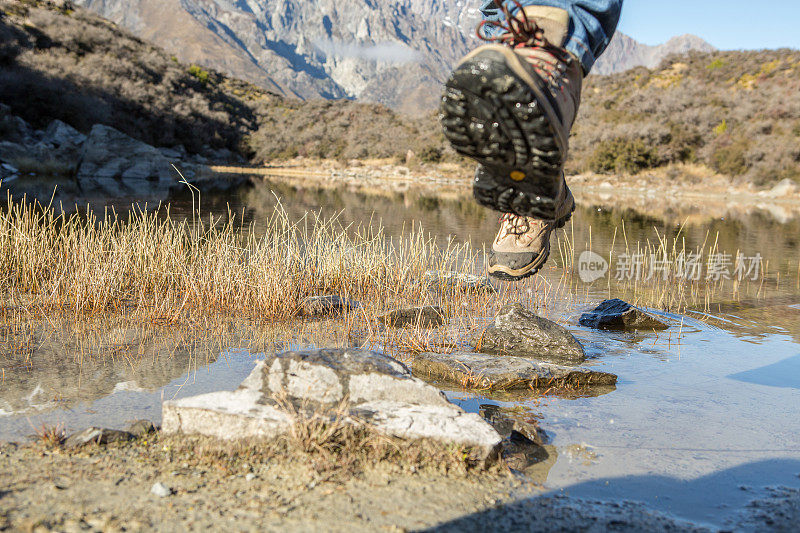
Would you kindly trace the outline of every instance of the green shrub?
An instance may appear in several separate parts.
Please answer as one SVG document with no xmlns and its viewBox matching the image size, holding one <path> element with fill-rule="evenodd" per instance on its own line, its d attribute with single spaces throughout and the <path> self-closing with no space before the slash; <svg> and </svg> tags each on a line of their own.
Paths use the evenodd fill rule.
<svg viewBox="0 0 800 533">
<path fill-rule="evenodd" d="M 442 148 L 435 146 L 426 146 L 420 153 L 418 157 L 421 162 L 426 163 L 437 163 L 441 162 L 442 158 Z"/>
<path fill-rule="evenodd" d="M 641 139 L 634 139 L 616 138 L 611 140 L 602 141 L 595 149 L 588 161 L 589 170 L 599 173 L 623 173 L 628 174 L 637 172 L 648 168 L 652 168 L 658 165 L 659 159 L 655 149 L 646 145 Z"/>
<path fill-rule="evenodd" d="M 711 158 L 711 165 L 716 171 L 729 176 L 738 176 L 744 174 L 748 169 L 746 158 L 745 156 L 748 148 L 748 142 L 743 138 L 731 139 L 729 138 L 724 140 L 713 150 Z"/>
<path fill-rule="evenodd" d="M 208 83 L 209 79 L 209 72 L 196 65 L 192 64 L 188 69 L 188 73 L 197 79 L 204 84 Z"/>
</svg>

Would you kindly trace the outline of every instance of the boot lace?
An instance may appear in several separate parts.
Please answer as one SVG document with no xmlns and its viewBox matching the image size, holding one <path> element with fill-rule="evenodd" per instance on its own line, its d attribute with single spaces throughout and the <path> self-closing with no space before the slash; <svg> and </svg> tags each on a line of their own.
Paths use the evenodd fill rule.
<svg viewBox="0 0 800 533">
<path fill-rule="evenodd" d="M 516 215 L 512 213 L 506 213 L 501 216 L 499 220 L 503 233 L 502 238 L 512 236 L 518 240 L 524 240 L 533 238 L 535 226 L 544 226 L 546 222 L 528 217 Z"/>
<path fill-rule="evenodd" d="M 571 56 L 563 49 L 550 43 L 544 35 L 543 29 L 539 27 L 535 21 L 529 18 L 525 13 L 523 7 L 518 0 L 511 0 L 519 12 L 514 16 L 503 0 L 496 0 L 495 4 L 499 6 L 505 17 L 505 22 L 484 20 L 477 26 L 476 33 L 481 40 L 503 44 L 515 48 L 525 48 L 540 49 L 554 56 L 555 62 L 546 61 L 541 57 L 537 60 L 544 64 L 536 65 L 544 68 L 544 73 L 550 82 L 558 82 L 558 75 L 566 70 L 566 65 L 571 62 Z M 492 36 L 486 33 L 487 26 L 503 29 L 501 34 Z"/>
</svg>

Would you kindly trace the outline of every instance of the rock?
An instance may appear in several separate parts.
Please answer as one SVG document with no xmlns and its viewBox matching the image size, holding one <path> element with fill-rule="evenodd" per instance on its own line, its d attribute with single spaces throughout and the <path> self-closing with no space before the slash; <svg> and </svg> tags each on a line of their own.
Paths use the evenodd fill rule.
<svg viewBox="0 0 800 533">
<path fill-rule="evenodd" d="M 466 388 L 490 390 L 581 388 L 602 385 L 614 385 L 617 379 L 615 375 L 583 368 L 573 367 L 533 361 L 523 358 L 511 356 L 494 356 L 477 353 L 457 353 L 451 354 L 429 353 L 416 354 L 413 365 L 415 374 L 459 384 Z"/>
<path fill-rule="evenodd" d="M 346 399 L 346 411 L 342 420 L 347 423 L 368 425 L 378 432 L 401 438 L 430 438 L 470 447 L 476 459 L 485 463 L 493 461 L 497 456 L 501 439 L 495 430 L 475 413 L 470 414 L 448 401 L 440 390 L 414 377 L 405 365 L 386 355 L 359 349 L 323 349 L 308 351 L 292 351 L 279 354 L 259 363 L 236 391 L 212 393 L 163 403 L 163 433 L 197 433 L 225 439 L 237 439 L 251 437 L 274 437 L 290 431 L 293 424 L 303 422 L 297 418 L 323 417 L 328 420 L 337 415 Z"/>
<path fill-rule="evenodd" d="M 77 448 L 91 443 L 98 444 L 107 444 L 117 442 L 123 442 L 133 439 L 134 435 L 126 431 L 115 430 L 95 427 L 89 427 L 84 430 L 69 436 L 64 442 L 64 448 Z"/>
<path fill-rule="evenodd" d="M 512 304 L 503 307 L 495 318 L 494 325 L 486 328 L 475 342 L 477 350 L 484 353 L 503 355 L 509 355 L 559 363 L 576 364 L 582 363 L 586 358 L 583 348 L 577 340 L 568 330 L 553 322 L 537 316 L 519 304 Z"/>
<path fill-rule="evenodd" d="M 93 195 L 109 197 L 120 197 L 142 199 L 165 199 L 171 186 L 177 182 L 173 177 L 173 171 L 167 159 L 155 148 L 130 137 L 108 126 L 97 124 L 92 129 L 82 148 L 80 165 L 77 172 L 77 179 L 82 190 Z"/>
<path fill-rule="evenodd" d="M 312 318 L 317 318 L 341 314 L 341 313 L 361 307 L 360 303 L 337 295 L 328 295 L 326 296 L 315 296 L 306 298 L 301 304 L 298 313 L 301 316 Z"/>
<path fill-rule="evenodd" d="M 160 482 L 156 482 L 151 488 L 150 492 L 155 495 L 162 498 L 167 497 L 173 494 L 172 488 L 168 487 Z"/>
<path fill-rule="evenodd" d="M 44 133 L 43 141 L 51 144 L 58 148 L 65 146 L 74 146 L 76 147 L 84 143 L 87 137 L 74 128 L 59 120 L 53 120 L 48 126 Z"/>
<path fill-rule="evenodd" d="M 456 272 L 448 271 L 427 271 L 424 276 L 424 280 L 429 290 L 440 291 L 447 291 L 456 290 L 468 292 L 471 291 L 483 291 L 492 293 L 497 292 L 496 288 L 492 285 L 489 278 Z"/>
<path fill-rule="evenodd" d="M 27 157 L 38 157 L 38 154 L 33 154 L 31 149 L 21 144 L 7 141 L 0 141 L 0 161 L 10 164 L 16 160 Z"/>
<path fill-rule="evenodd" d="M 20 171 L 15 167 L 11 165 L 6 163 L 2 163 L 1 165 L 0 163 L 0 170 L 2 170 L 4 174 L 10 174 L 8 175 L 16 174 Z"/>
<path fill-rule="evenodd" d="M 254 480 L 255 480 L 256 477 L 254 473 L 250 472 L 252 473 L 247 473 L 245 477 L 246 481 L 250 482 Z"/>
<path fill-rule="evenodd" d="M 579 321 L 580 325 L 593 328 L 615 330 L 637 329 L 650 330 L 663 330 L 668 328 L 669 326 L 654 316 L 635 307 L 620 299 L 611 299 L 601 302 L 593 311 L 582 314 Z"/>
<path fill-rule="evenodd" d="M 161 147 L 157 150 L 166 158 L 171 161 L 178 161 L 182 159 L 182 154 L 178 150 L 170 148 Z"/>
<path fill-rule="evenodd" d="M 437 327 L 444 324 L 445 315 L 443 310 L 437 306 L 425 306 L 403 309 L 393 310 L 382 316 L 378 317 L 379 321 L 389 326 L 394 327 L 421 326 L 419 327 Z"/>
<path fill-rule="evenodd" d="M 143 437 L 156 432 L 157 430 L 155 426 L 151 421 L 147 420 L 137 420 L 129 424 L 127 431 L 132 434 L 135 438 Z"/>
<path fill-rule="evenodd" d="M 491 404 L 484 404 L 479 406 L 479 414 L 494 427 L 497 432 L 504 438 L 512 438 L 516 434 L 539 446 L 543 446 L 549 440 L 544 430 L 539 426 L 538 419 L 523 412 L 519 412 L 515 410 Z"/>
</svg>

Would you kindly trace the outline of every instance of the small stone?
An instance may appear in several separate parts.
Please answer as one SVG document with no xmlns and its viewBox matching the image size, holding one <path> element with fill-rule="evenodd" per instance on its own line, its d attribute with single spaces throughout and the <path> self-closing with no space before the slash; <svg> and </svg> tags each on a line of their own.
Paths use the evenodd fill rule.
<svg viewBox="0 0 800 533">
<path fill-rule="evenodd" d="M 151 488 L 150 492 L 155 495 L 162 498 L 170 496 L 173 492 L 171 488 L 165 485 L 160 482 L 156 482 Z"/>
<path fill-rule="evenodd" d="M 452 354 L 430 353 L 419 353 L 413 363 L 415 374 L 459 384 L 464 388 L 486 390 L 565 389 L 614 385 L 617 379 L 615 375 L 583 368 L 559 365 L 511 356 L 495 356 L 477 353 L 458 352 Z"/>
<path fill-rule="evenodd" d="M 95 427 L 89 427 L 82 431 L 72 434 L 64 441 L 64 448 L 77 448 L 91 443 L 103 445 L 115 442 L 124 442 L 133 439 L 134 435 L 126 431 L 115 430 Z"/>
<path fill-rule="evenodd" d="M 441 307 L 435 306 L 425 306 L 403 309 L 393 310 L 382 316 L 378 317 L 379 321 L 390 327 L 406 327 L 410 326 L 429 327 L 437 327 L 444 324 L 445 314 Z"/>
<path fill-rule="evenodd" d="M 537 316 L 518 303 L 504 306 L 496 316 L 493 326 L 487 327 L 475 341 L 476 349 L 480 352 L 499 355 L 508 355 L 558 363 L 573 364 L 582 363 L 586 358 L 583 347 L 571 333 L 563 327 L 549 320 Z"/>
<path fill-rule="evenodd" d="M 652 315 L 639 309 L 620 299 L 609 299 L 600 303 L 593 311 L 582 314 L 579 321 L 582 326 L 600 329 L 617 330 L 639 329 L 644 330 L 663 330 L 668 328 L 669 326 Z"/>
<path fill-rule="evenodd" d="M 337 295 L 329 295 L 325 296 L 315 296 L 306 298 L 301 304 L 298 313 L 301 316 L 311 318 L 318 318 L 337 315 L 350 310 L 356 309 L 361 307 L 360 303 Z"/>
<path fill-rule="evenodd" d="M 246 474 L 245 478 L 246 480 L 246 481 L 250 482 L 254 480 L 255 480 L 256 476 L 253 472 Z"/>
<path fill-rule="evenodd" d="M 143 437 L 156 432 L 157 430 L 155 426 L 151 421 L 142 419 L 143 420 L 137 420 L 130 423 L 127 429 L 127 431 L 137 438 Z"/>
</svg>

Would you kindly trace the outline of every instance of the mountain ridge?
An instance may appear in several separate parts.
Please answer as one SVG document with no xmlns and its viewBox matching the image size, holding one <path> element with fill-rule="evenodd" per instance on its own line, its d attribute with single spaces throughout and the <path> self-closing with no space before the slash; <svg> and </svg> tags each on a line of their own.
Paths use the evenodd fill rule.
<svg viewBox="0 0 800 533">
<path fill-rule="evenodd" d="M 141 37 L 175 53 L 180 60 L 207 66 L 288 96 L 334 99 L 347 98 L 384 104 L 401 111 L 415 113 L 436 108 L 441 88 L 455 62 L 480 43 L 473 32 L 481 16 L 477 8 L 458 0 L 399 0 L 388 5 L 362 0 L 236 0 L 78 0 L 76 2 L 129 29 Z M 607 74 L 638 66 L 654 67 L 669 54 L 694 49 L 710 51 L 714 48 L 695 36 L 679 36 L 659 46 L 644 45 L 619 32 L 597 64 L 596 73 Z"/>
</svg>

